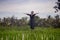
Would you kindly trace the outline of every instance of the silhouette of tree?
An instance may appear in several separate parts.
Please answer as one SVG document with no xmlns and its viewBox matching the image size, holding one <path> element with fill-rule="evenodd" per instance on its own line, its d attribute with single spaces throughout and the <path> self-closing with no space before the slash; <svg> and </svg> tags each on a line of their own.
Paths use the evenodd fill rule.
<svg viewBox="0 0 60 40">
<path fill-rule="evenodd" d="M 56 2 L 57 5 L 53 7 L 56 9 L 55 13 L 59 11 L 60 9 L 60 0 L 57 1 L 59 2 Z"/>
</svg>

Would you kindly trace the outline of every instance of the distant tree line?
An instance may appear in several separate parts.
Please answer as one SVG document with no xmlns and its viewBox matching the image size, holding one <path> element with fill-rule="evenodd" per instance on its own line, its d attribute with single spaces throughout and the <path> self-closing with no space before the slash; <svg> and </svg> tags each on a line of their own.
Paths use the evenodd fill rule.
<svg viewBox="0 0 60 40">
<path fill-rule="evenodd" d="M 46 18 L 40 18 L 39 16 L 35 16 L 34 20 L 35 18 L 35 22 L 34 22 L 36 27 L 49 27 L 60 28 L 60 16 L 58 15 L 57 15 L 53 17 L 50 15 Z M 14 26 L 24 26 L 29 25 L 29 20 L 26 20 L 29 18 L 25 17 L 20 18 L 22 19 L 17 19 L 17 18 L 13 16 L 11 17 L 7 17 L 9 18 L 4 17 L 2 20 L 0 17 L 0 26 L 11 26 L 9 27 Z"/>
<path fill-rule="evenodd" d="M 50 15 L 46 18 L 39 18 L 37 15 L 35 18 L 35 24 L 36 26 L 45 27 L 49 27 L 60 28 L 60 16 L 58 15 L 57 15 L 53 17 Z"/>
<path fill-rule="evenodd" d="M 23 17 L 20 19 L 18 19 L 13 16 L 11 17 L 5 18 L 5 16 L 2 20 L 0 17 L 0 26 L 20 26 L 28 24 L 27 23 L 27 17 Z"/>
</svg>

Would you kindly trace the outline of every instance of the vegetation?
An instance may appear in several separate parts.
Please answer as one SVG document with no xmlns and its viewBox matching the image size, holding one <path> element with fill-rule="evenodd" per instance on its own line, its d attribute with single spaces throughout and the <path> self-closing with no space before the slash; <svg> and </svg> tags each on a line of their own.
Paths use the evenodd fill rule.
<svg viewBox="0 0 60 40">
<path fill-rule="evenodd" d="M 35 22 L 35 29 L 31 30 L 33 29 L 30 29 L 29 24 L 29 20 L 27 20 L 27 17 L 22 17 L 21 19 L 17 19 L 17 18 L 13 16 L 11 17 L 6 17 L 8 18 L 4 17 L 2 20 L 0 17 L 0 40 L 60 40 L 60 16 L 58 15 L 57 15 L 53 17 L 50 15 L 46 18 L 40 18 L 39 16 L 35 16 L 34 20 L 35 18 L 34 22 L 35 20 L 34 24 Z M 58 6 L 53 7 L 56 9 L 55 13 L 59 11 L 60 9 L 60 0 L 58 0 L 57 5 Z"/>
<path fill-rule="evenodd" d="M 50 14 L 47 18 L 40 18 L 39 16 L 35 16 L 34 20 L 35 18 L 35 29 L 31 30 L 33 29 L 30 29 L 29 24 L 29 20 L 27 20 L 27 17 L 23 17 L 20 19 L 15 18 L 14 16 L 6 18 L 4 17 L 2 20 L 0 17 L 0 40 L 59 40 L 60 38 L 60 16 L 58 15 L 57 15 L 54 17 L 53 18 Z"/>
<path fill-rule="evenodd" d="M 29 26 L 25 26 L 17 27 L 16 26 L 12 27 L 6 27 L 8 26 L 4 27 L 0 27 L 0 40 L 59 40 L 60 38 L 60 29 L 59 28 L 53 29 L 55 28 L 49 28 L 39 27 L 35 27 L 35 29 L 33 30 L 30 29 Z"/>
<path fill-rule="evenodd" d="M 47 18 L 40 18 L 39 16 L 35 16 L 35 26 L 39 26 L 44 27 L 42 26 L 47 27 L 51 27 L 56 28 L 60 28 L 60 16 L 58 15 L 57 15 L 54 17 L 53 18 L 50 14 Z M 0 25 L 3 26 L 24 26 L 29 25 L 29 20 L 27 20 L 27 17 L 23 17 L 20 19 L 18 19 L 13 16 L 11 17 L 9 17 L 5 18 L 5 16 L 2 20 L 0 17 Z"/>
</svg>

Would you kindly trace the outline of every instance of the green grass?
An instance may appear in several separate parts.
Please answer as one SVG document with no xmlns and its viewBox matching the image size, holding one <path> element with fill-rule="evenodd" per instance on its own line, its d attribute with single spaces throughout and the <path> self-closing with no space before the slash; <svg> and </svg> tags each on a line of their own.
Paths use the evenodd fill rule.
<svg viewBox="0 0 60 40">
<path fill-rule="evenodd" d="M 0 25 L 0 40 L 60 40 L 60 28 L 55 28 L 57 29 L 51 28 L 47 28 L 39 27 L 35 27 L 35 29 L 33 30 L 30 29 L 29 26 L 25 26 L 17 27 L 18 26 L 10 27 L 1 27 Z"/>
</svg>

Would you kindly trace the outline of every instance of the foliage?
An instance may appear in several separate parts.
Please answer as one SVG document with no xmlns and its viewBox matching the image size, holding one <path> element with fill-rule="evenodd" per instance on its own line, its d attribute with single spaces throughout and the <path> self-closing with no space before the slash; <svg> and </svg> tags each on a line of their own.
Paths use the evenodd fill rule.
<svg viewBox="0 0 60 40">
<path fill-rule="evenodd" d="M 35 22 L 35 26 L 46 27 L 52 27 L 53 26 L 55 28 L 60 28 L 60 16 L 58 15 L 57 15 L 54 17 L 53 18 L 50 14 L 47 18 L 40 18 L 39 16 L 35 16 L 34 21 L 35 21 L 34 24 Z M 21 19 L 17 19 L 17 18 L 13 16 L 11 17 L 5 18 L 5 16 L 2 20 L 0 17 L 0 25 L 3 26 L 24 26 L 29 24 L 29 20 L 27 20 L 27 17 L 22 17 Z"/>
<path fill-rule="evenodd" d="M 5 39 L 10 40 L 14 40 L 12 39 L 17 40 L 59 40 L 60 38 L 60 29 L 58 27 L 57 29 L 51 28 L 38 27 L 37 27 L 33 30 L 30 29 L 29 26 L 23 26 L 19 27 L 13 26 L 15 27 L 10 28 L 12 27 L 0 27 L 0 40 L 3 38 L 3 40 L 7 40 Z"/>
</svg>

